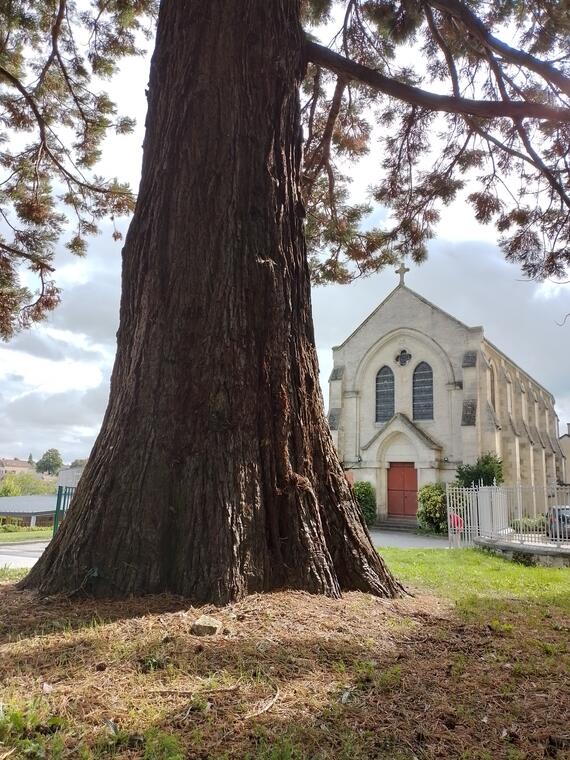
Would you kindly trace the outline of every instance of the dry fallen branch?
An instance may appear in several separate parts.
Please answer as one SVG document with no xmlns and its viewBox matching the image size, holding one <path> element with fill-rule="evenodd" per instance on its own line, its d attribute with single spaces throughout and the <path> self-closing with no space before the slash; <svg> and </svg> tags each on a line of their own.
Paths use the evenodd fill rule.
<svg viewBox="0 0 570 760">
<path fill-rule="evenodd" d="M 276 688 L 275 694 L 270 698 L 261 702 L 257 708 L 246 715 L 246 719 L 258 716 L 269 711 L 276 702 L 280 694 L 279 686 Z"/>
<path fill-rule="evenodd" d="M 193 690 L 161 689 L 154 690 L 150 693 L 156 694 L 160 694 L 172 696 L 194 697 L 197 696 L 212 695 L 235 692 L 239 690 L 241 683 L 239 682 L 230 687 L 223 688 L 205 689 L 197 688 Z"/>
</svg>

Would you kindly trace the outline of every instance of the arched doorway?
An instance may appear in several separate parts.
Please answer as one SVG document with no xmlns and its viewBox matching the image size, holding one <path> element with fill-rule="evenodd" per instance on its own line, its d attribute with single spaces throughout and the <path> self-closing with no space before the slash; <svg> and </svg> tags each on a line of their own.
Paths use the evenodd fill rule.
<svg viewBox="0 0 570 760">
<path fill-rule="evenodd" d="M 410 437 L 400 430 L 390 434 L 379 448 L 378 455 L 380 468 L 385 474 L 383 485 L 385 507 L 384 512 L 388 517 L 414 519 L 417 511 L 417 489 L 418 481 L 416 463 L 418 455 L 415 447 Z"/>
</svg>

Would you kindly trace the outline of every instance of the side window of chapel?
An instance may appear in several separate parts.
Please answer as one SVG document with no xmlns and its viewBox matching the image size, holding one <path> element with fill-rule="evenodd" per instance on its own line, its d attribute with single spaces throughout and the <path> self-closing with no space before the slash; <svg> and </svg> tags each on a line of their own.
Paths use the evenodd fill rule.
<svg viewBox="0 0 570 760">
<path fill-rule="evenodd" d="M 387 366 L 383 366 L 378 372 L 376 376 L 376 414 L 375 416 L 376 422 L 385 422 L 391 419 L 394 414 L 395 407 L 394 396 L 394 375 L 391 369 Z"/>
<path fill-rule="evenodd" d="M 431 366 L 425 362 L 420 362 L 416 367 L 413 374 L 413 416 L 414 420 L 433 420 L 433 372 Z"/>
</svg>

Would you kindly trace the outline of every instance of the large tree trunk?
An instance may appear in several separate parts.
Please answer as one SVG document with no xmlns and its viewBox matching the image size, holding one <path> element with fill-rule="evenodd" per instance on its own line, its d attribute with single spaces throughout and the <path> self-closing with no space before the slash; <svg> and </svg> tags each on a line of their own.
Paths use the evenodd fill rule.
<svg viewBox="0 0 570 760">
<path fill-rule="evenodd" d="M 171 591 L 197 602 L 225 603 L 253 592 L 290 588 L 337 596 L 344 589 L 359 589 L 381 595 L 396 595 L 400 589 L 374 550 L 335 453 L 323 413 L 310 308 L 310 287 L 303 233 L 303 207 L 299 187 L 301 145 L 298 88 L 303 72 L 302 33 L 299 21 L 299 0 L 162 0 L 149 88 L 149 104 L 140 195 L 124 249 L 121 318 L 109 405 L 101 431 L 63 527 L 22 585 L 48 593 L 81 589 L 102 597 Z"/>
</svg>

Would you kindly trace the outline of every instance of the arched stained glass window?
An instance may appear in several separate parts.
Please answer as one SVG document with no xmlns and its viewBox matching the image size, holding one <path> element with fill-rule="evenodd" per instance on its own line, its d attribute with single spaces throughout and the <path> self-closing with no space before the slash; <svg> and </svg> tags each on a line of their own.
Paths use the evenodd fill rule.
<svg viewBox="0 0 570 760">
<path fill-rule="evenodd" d="M 394 375 L 391 369 L 387 366 L 383 366 L 378 372 L 376 376 L 376 422 L 385 422 L 391 419 L 394 414 L 395 407 L 394 398 Z"/>
<path fill-rule="evenodd" d="M 413 374 L 413 416 L 414 420 L 433 420 L 433 374 L 431 366 L 425 362 L 420 362 L 416 367 Z"/>
</svg>

